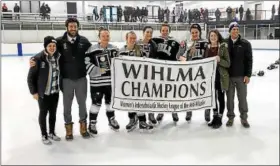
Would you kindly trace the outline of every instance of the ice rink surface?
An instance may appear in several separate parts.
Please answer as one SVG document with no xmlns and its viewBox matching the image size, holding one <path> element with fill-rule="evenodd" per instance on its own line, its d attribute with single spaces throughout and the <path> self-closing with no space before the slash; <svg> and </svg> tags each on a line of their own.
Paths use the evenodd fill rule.
<svg viewBox="0 0 280 166">
<path fill-rule="evenodd" d="M 56 128 L 57 135 L 62 137 L 62 142 L 53 142 L 53 145 L 47 146 L 42 144 L 38 120 L 38 115 L 39 111 L 37 102 L 33 99 L 29 92 L 27 84 L 27 75 L 29 67 L 29 57 L 2 57 L 1 65 L 2 111 L 1 122 L 2 120 L 2 164 L 42 164 L 46 165 L 55 164 L 92 164 L 158 164 L 162 165 L 185 164 L 271 164 L 275 164 L 279 165 L 279 69 L 269 71 L 265 68 L 279 58 L 279 51 L 254 51 L 253 56 L 254 60 L 253 71 L 265 70 L 265 77 L 252 77 L 248 89 L 249 121 L 251 125 L 251 129 L 245 129 L 241 126 L 239 116 L 237 99 L 236 98 L 235 109 L 236 116 L 234 126 L 228 129 L 225 125 L 227 118 L 225 115 L 223 118 L 223 126 L 219 129 L 215 130 L 208 127 L 204 119 L 204 111 L 198 111 L 194 112 L 192 121 L 188 124 L 185 120 L 185 113 L 179 113 L 180 120 L 177 126 L 174 126 L 171 118 L 171 114 L 165 116 L 163 122 L 151 133 L 140 133 L 138 129 L 130 133 L 126 133 L 125 126 L 128 122 L 127 112 L 116 112 L 116 118 L 121 126 L 120 132 L 114 132 L 109 128 L 105 112 L 105 107 L 103 107 L 99 114 L 97 127 L 99 132 L 97 137 L 85 140 L 79 135 L 78 108 L 75 97 L 72 108 L 72 112 L 74 123 L 74 140 L 71 142 L 66 142 L 64 138 L 65 133 L 63 115 L 62 94 L 61 94 L 58 108 Z M 90 93 L 88 93 L 87 104 L 88 111 L 91 104 Z"/>
</svg>

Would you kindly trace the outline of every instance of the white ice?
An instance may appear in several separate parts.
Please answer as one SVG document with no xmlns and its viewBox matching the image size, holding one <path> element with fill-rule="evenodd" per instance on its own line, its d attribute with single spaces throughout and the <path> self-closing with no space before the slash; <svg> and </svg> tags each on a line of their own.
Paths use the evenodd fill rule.
<svg viewBox="0 0 280 166">
<path fill-rule="evenodd" d="M 97 137 L 86 140 L 82 139 L 79 134 L 78 113 L 78 108 L 75 97 L 72 108 L 72 113 L 74 121 L 74 140 L 71 142 L 66 142 L 64 138 L 65 134 L 63 116 L 62 94 L 60 98 L 57 115 L 57 123 L 56 128 L 57 134 L 63 138 L 61 142 L 55 142 L 50 146 L 42 145 L 38 121 L 38 113 L 39 111 L 37 103 L 30 94 L 27 85 L 27 74 L 29 67 L 28 61 L 29 57 L 3 57 L 1 62 L 2 114 L 2 164 L 71 164 L 159 164 L 163 165 L 170 164 L 262 164 L 279 164 L 279 69 L 270 71 L 266 70 L 267 66 L 279 58 L 279 51 L 254 51 L 254 71 L 261 70 L 265 71 L 265 77 L 252 77 L 251 82 L 248 87 L 249 121 L 251 125 L 251 129 L 244 129 L 240 123 L 237 100 L 235 106 L 235 110 L 236 116 L 234 126 L 228 129 L 225 125 L 227 117 L 223 117 L 223 126 L 219 129 L 215 130 L 208 127 L 204 119 L 203 111 L 194 112 L 192 123 L 186 123 L 184 113 L 179 114 L 180 120 L 177 126 L 174 126 L 170 115 L 166 115 L 162 124 L 155 129 L 152 133 L 141 133 L 137 130 L 131 133 L 126 133 L 125 126 L 128 123 L 127 112 L 116 112 L 116 117 L 121 126 L 120 132 L 115 132 L 109 129 L 104 108 L 103 106 L 98 118 L 98 129 L 99 133 Z M 91 102 L 89 94 L 86 102 L 89 110 Z"/>
</svg>

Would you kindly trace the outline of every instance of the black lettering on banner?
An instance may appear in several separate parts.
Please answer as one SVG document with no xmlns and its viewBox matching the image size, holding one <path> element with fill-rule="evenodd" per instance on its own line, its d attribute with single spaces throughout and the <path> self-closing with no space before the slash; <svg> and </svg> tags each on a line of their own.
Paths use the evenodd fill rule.
<svg viewBox="0 0 280 166">
<path fill-rule="evenodd" d="M 197 77 L 200 76 L 201 76 L 202 79 L 205 79 L 204 70 L 203 72 L 203 67 L 201 66 L 200 65 L 197 73 L 194 79 L 195 81 Z"/>
<path fill-rule="evenodd" d="M 141 97 L 145 96 L 143 95 L 146 94 L 146 97 L 150 97 L 149 86 L 147 82 L 146 81 L 144 88 L 143 93 L 142 91 L 142 96 Z"/>
<path fill-rule="evenodd" d="M 204 81 L 200 84 L 200 88 L 202 91 L 202 93 L 200 93 L 201 96 L 205 94 L 206 88 L 205 89 L 206 82 Z"/>
<path fill-rule="evenodd" d="M 198 97 L 198 90 L 199 82 L 198 84 L 197 82 L 196 87 L 194 86 L 196 85 L 190 84 L 190 97 L 192 97 L 192 92 L 194 92 L 196 97 L 197 95 Z"/>
<path fill-rule="evenodd" d="M 168 91 L 169 93 L 172 89 L 172 88 L 171 84 L 165 84 L 165 97 L 166 99 L 168 95 Z"/>
<path fill-rule="evenodd" d="M 180 85 L 178 92 L 179 92 L 179 96 L 182 98 L 186 98 L 186 97 L 188 94 L 188 86 L 185 84 L 181 84 L 183 85 Z M 185 87 L 185 91 L 182 90 L 182 87 Z M 185 94 L 181 94 L 184 92 L 185 92 Z"/>
<path fill-rule="evenodd" d="M 152 75 L 151 79 L 154 80 L 155 80 L 155 74 L 160 74 L 160 80 L 163 81 L 164 79 L 164 67 L 160 67 L 160 71 L 155 71 L 155 66 L 152 66 Z"/>
<path fill-rule="evenodd" d="M 148 65 L 144 65 L 144 72 L 145 70 L 144 75 L 144 79 L 146 79 L 147 81 L 148 77 Z"/>
<path fill-rule="evenodd" d="M 132 96 L 135 96 L 135 90 L 137 90 L 137 96 L 140 97 L 140 88 L 141 84 L 139 81 L 138 84 L 137 82 L 138 86 L 135 86 L 136 83 L 134 82 L 132 82 Z"/>
<path fill-rule="evenodd" d="M 127 83 L 130 84 L 130 82 L 128 81 L 124 81 L 122 84 L 122 94 L 125 96 L 130 96 L 130 94 L 125 94 L 125 90 L 124 92 L 125 88 L 125 84 Z"/>
<path fill-rule="evenodd" d="M 167 73 L 167 81 L 174 81 L 176 80 L 171 78 L 172 76 L 172 68 L 168 67 L 167 70 L 168 70 Z"/>
<path fill-rule="evenodd" d="M 185 81 L 188 76 L 189 76 L 189 81 L 192 81 L 193 80 L 192 73 L 192 68 L 189 68 L 186 74 L 184 76 L 184 70 L 181 68 L 180 67 L 178 73 L 177 77 L 177 81 L 179 81 L 179 77 L 181 77 L 183 82 L 184 81 Z"/>
<path fill-rule="evenodd" d="M 127 69 L 127 65 L 126 67 L 127 64 L 126 63 L 122 63 L 122 65 L 124 72 L 126 78 L 128 78 L 131 72 L 131 70 L 134 78 L 135 79 L 137 79 L 141 68 L 142 67 L 141 63 L 139 66 L 138 64 L 138 68 L 137 73 L 134 65 L 135 64 L 131 64 L 129 68 L 129 72 Z"/>
<path fill-rule="evenodd" d="M 157 84 L 153 83 L 152 92 L 152 96 L 154 97 L 162 97 L 162 84 L 159 84 L 158 88 L 158 90 L 156 85 Z M 157 95 L 160 94 L 159 96 Z M 155 96 L 154 95 L 155 93 Z"/>
</svg>

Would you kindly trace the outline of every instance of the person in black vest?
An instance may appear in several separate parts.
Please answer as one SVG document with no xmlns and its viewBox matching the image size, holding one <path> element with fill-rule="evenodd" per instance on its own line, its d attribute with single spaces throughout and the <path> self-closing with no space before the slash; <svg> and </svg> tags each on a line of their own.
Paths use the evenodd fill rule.
<svg viewBox="0 0 280 166">
<path fill-rule="evenodd" d="M 228 114 L 227 112 L 228 121 L 226 124 L 227 127 L 231 127 L 233 125 L 235 116 L 234 112 L 234 108 L 235 88 L 237 91 L 237 95 L 239 103 L 239 108 L 241 123 L 245 128 L 251 127 L 247 120 L 248 118 L 247 90 L 247 85 L 249 84 L 252 73 L 253 60 L 252 53 L 252 48 L 250 42 L 240 36 L 239 31 L 239 24 L 236 22 L 232 22 L 229 26 L 229 30 L 230 34 L 229 38 L 225 40 L 228 44 L 228 49 L 230 57 L 231 65 L 229 69 L 229 78 L 230 76 L 229 84 L 229 88 L 227 92 L 227 106 Z"/>
<path fill-rule="evenodd" d="M 60 85 L 63 92 L 64 117 L 66 133 L 65 140 L 73 140 L 73 125 L 71 111 L 72 113 L 72 105 L 73 99 L 75 94 L 79 108 L 79 113 L 80 133 L 83 138 L 89 138 L 90 136 L 87 130 L 87 111 L 86 107 L 87 89 L 86 67 L 85 62 L 85 54 L 88 49 L 91 45 L 87 38 L 78 34 L 79 22 L 76 18 L 68 18 L 65 23 L 67 30 L 64 35 L 56 39 L 57 41 L 57 49 L 61 56 L 59 61 L 61 70 L 62 82 Z M 31 66 L 35 65 L 31 60 Z"/>
<path fill-rule="evenodd" d="M 29 71 L 27 81 L 30 92 L 33 96 L 33 98 L 37 100 L 39 105 L 40 112 L 39 113 L 39 123 L 41 131 L 42 138 L 42 142 L 47 145 L 51 145 L 52 143 L 49 138 L 55 141 L 59 141 L 62 139 L 56 135 L 55 132 L 56 115 L 59 96 L 59 77 L 60 79 L 59 73 L 60 73 L 59 69 L 59 65 L 58 61 L 61 55 L 56 51 L 56 42 L 55 38 L 51 36 L 44 37 L 44 50 L 43 50 L 33 57 L 34 62 L 35 60 L 36 65 L 30 68 Z M 49 112 L 49 134 L 47 133 L 46 118 Z"/>
</svg>

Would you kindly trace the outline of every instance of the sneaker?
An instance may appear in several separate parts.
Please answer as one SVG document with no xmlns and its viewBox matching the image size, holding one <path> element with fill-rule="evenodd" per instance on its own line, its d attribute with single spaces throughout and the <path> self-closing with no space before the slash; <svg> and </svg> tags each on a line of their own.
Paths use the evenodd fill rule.
<svg viewBox="0 0 280 166">
<path fill-rule="evenodd" d="M 221 117 L 213 117 L 217 120 L 216 121 L 213 125 L 212 127 L 215 129 L 217 129 L 221 127 L 222 125 L 222 121 Z"/>
<path fill-rule="evenodd" d="M 56 141 L 61 141 L 61 138 L 59 137 L 54 133 L 50 133 L 48 137 L 53 140 Z"/>
<path fill-rule="evenodd" d="M 47 145 L 51 145 L 53 143 L 49 140 L 47 135 L 44 135 L 43 134 L 42 139 L 43 144 Z"/>
<path fill-rule="evenodd" d="M 227 127 L 232 127 L 234 122 L 234 119 L 229 119 L 226 124 Z"/>
<path fill-rule="evenodd" d="M 244 128 L 250 128 L 250 125 L 247 120 L 241 120 L 241 124 L 242 124 Z"/>
</svg>

